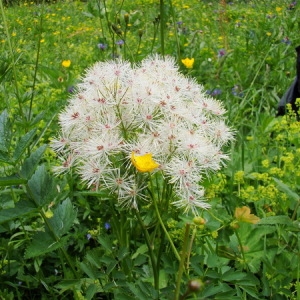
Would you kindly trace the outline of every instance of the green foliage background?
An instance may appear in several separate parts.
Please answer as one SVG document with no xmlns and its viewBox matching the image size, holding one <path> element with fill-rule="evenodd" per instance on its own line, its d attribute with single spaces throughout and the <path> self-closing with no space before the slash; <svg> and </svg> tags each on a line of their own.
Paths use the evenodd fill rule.
<svg viewBox="0 0 300 300">
<path fill-rule="evenodd" d="M 204 223 L 198 224 L 190 217 L 171 210 L 163 220 L 178 250 L 184 251 L 184 226 L 191 223 L 190 245 L 186 271 L 180 283 L 180 299 L 300 299 L 299 184 L 299 124 L 297 116 L 292 110 L 284 117 L 276 118 L 277 103 L 295 77 L 295 48 L 299 43 L 299 4 L 285 0 L 265 1 L 235 1 L 157 0 L 113 1 L 89 0 L 85 2 L 75 1 L 1 3 L 0 50 L 0 232 L 0 298 L 6 299 L 173 299 L 179 264 L 169 247 L 160 254 L 159 289 L 153 287 L 153 274 L 141 228 L 133 214 L 116 211 L 120 227 L 126 224 L 126 230 L 119 229 L 126 239 L 121 244 L 108 226 L 112 218 L 106 194 L 87 191 L 74 175 L 54 176 L 50 168 L 60 163 L 54 152 L 47 147 L 58 129 L 57 114 L 65 105 L 85 70 L 95 62 L 120 57 L 137 63 L 152 52 L 175 56 L 183 73 L 194 78 L 225 105 L 229 124 L 236 130 L 236 140 L 228 151 L 231 155 L 231 161 L 221 172 L 211 175 L 205 184 L 212 209 L 202 213 Z M 247 206 L 262 220 L 257 224 L 237 223 L 234 216 L 235 208 Z M 180 59 L 192 57 L 196 60 L 192 69 L 186 69 Z M 148 227 L 153 216 L 150 210 L 141 216 Z M 200 280 L 201 289 L 193 291 L 190 284 L 194 280 Z M 62 65 L 63 60 L 71 60 L 71 66 L 66 68 Z"/>
</svg>

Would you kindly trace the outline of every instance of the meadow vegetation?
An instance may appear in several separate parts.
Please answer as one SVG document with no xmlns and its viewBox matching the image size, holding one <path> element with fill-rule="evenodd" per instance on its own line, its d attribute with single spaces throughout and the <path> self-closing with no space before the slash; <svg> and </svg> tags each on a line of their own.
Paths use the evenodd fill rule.
<svg viewBox="0 0 300 300">
<path fill-rule="evenodd" d="M 300 4 L 292 1 L 224 0 L 104 0 L 36 2 L 0 0 L 1 19 L 0 34 L 0 284 L 0 299 L 158 299 L 162 300 L 205 299 L 294 299 L 300 299 L 300 198 L 300 129 L 298 114 L 287 107 L 286 116 L 276 117 L 278 101 L 295 78 L 295 47 L 300 44 Z M 167 60 L 171 57 L 178 67 L 175 78 L 193 78 L 192 82 L 203 86 L 202 96 L 221 104 L 226 112 L 223 117 L 229 129 L 223 141 L 211 138 L 230 158 L 209 171 L 201 167 L 201 182 L 195 179 L 205 200 L 191 209 L 181 203 L 175 191 L 182 188 L 169 173 L 155 170 L 159 164 L 149 157 L 131 155 L 131 159 L 114 152 L 106 157 L 114 172 L 101 182 L 91 175 L 78 175 L 76 169 L 85 158 L 80 158 L 85 141 L 79 134 L 74 137 L 81 150 L 73 149 L 80 159 L 78 165 L 72 169 L 69 156 L 60 155 L 62 144 L 56 144 L 62 125 L 61 119 L 71 98 L 76 98 L 89 68 L 97 62 L 112 62 L 128 61 L 131 66 L 137 66 L 150 56 Z M 146 182 L 141 190 L 136 190 L 134 201 L 128 200 L 120 190 L 108 190 L 116 170 L 136 183 Z M 131 143 L 136 134 L 144 133 L 140 127 L 127 129 L 121 121 L 124 141 L 120 142 L 123 151 L 125 142 Z M 111 94 L 117 98 L 117 91 L 121 84 L 113 81 Z M 68 137 L 77 131 L 66 122 Z M 158 78 L 166 72 L 166 68 L 155 69 Z M 221 118 L 208 116 L 213 127 Z M 161 82 L 161 94 L 169 88 Z M 111 78 L 106 70 L 100 78 Z M 155 125 L 149 123 L 145 131 Z M 118 103 L 116 110 L 121 119 Z M 106 93 L 99 90 L 99 97 Z M 154 121 L 161 117 L 154 114 Z"/>
</svg>

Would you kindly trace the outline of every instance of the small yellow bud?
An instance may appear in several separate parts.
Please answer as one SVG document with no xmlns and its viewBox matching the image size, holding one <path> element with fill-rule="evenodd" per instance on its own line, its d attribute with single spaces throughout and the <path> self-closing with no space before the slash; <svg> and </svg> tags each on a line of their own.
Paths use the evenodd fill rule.
<svg viewBox="0 0 300 300">
<path fill-rule="evenodd" d="M 207 222 L 206 221 L 204 218 L 200 217 L 194 217 L 193 221 L 195 225 L 203 225 Z"/>
<path fill-rule="evenodd" d="M 49 208 L 45 213 L 46 218 L 48 218 L 48 219 L 52 218 L 54 214 L 53 213 Z"/>
</svg>

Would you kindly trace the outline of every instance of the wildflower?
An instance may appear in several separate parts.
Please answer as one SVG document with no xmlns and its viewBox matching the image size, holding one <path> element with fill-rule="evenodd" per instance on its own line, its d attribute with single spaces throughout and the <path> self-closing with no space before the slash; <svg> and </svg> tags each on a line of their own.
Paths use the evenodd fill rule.
<svg viewBox="0 0 300 300">
<path fill-rule="evenodd" d="M 99 49 L 103 50 L 107 49 L 107 44 L 102 43 L 98 43 L 97 46 Z"/>
<path fill-rule="evenodd" d="M 66 108 L 59 114 L 60 136 L 51 143 L 63 165 L 55 167 L 58 174 L 72 168 L 89 188 L 108 191 L 110 195 L 121 207 L 138 209 L 141 202 L 149 201 L 149 194 L 145 192 L 149 187 L 148 177 L 133 171 L 133 166 L 141 173 L 155 171 L 165 183 L 172 186 L 172 204 L 186 213 L 190 211 L 196 216 L 199 209 L 206 209 L 210 207 L 205 198 L 205 191 L 201 183 L 208 173 L 219 170 L 228 157 L 220 148 L 233 139 L 233 133 L 224 121 L 225 110 L 220 102 L 206 95 L 203 87 L 194 80 L 183 76 L 179 71 L 174 59 L 170 57 L 151 56 L 146 58 L 138 65 L 133 66 L 128 62 L 119 59 L 97 63 L 90 68 L 76 88 Z"/>
<path fill-rule="evenodd" d="M 116 44 L 120 46 L 124 45 L 124 40 L 120 40 L 116 41 Z"/>
<path fill-rule="evenodd" d="M 224 49 L 220 49 L 218 52 L 218 58 L 220 58 L 226 55 L 226 50 Z"/>
<path fill-rule="evenodd" d="M 222 93 L 221 89 L 216 88 L 212 90 L 208 90 L 205 92 L 209 95 L 213 96 L 217 96 L 221 94 Z"/>
<path fill-rule="evenodd" d="M 132 151 L 131 157 L 131 161 L 133 165 L 134 165 L 139 172 L 150 172 L 159 167 L 159 164 L 152 159 L 152 155 L 151 153 L 147 153 L 143 155 L 137 155 L 133 152 Z"/>
<path fill-rule="evenodd" d="M 246 206 L 244 206 L 240 208 L 238 206 L 235 210 L 235 214 L 234 214 L 236 219 L 240 222 L 244 222 L 248 223 L 257 224 L 260 220 L 260 218 L 256 216 L 255 215 L 250 213 L 250 208 Z"/>
<path fill-rule="evenodd" d="M 111 228 L 111 227 L 110 223 L 106 222 L 104 225 L 104 226 L 106 230 L 110 230 Z"/>
<path fill-rule="evenodd" d="M 194 58 L 186 58 L 181 60 L 185 67 L 191 69 L 189 68 L 193 68 L 194 62 Z"/>
<path fill-rule="evenodd" d="M 62 66 L 66 68 L 70 67 L 71 63 L 71 60 L 63 60 L 62 62 Z"/>
</svg>

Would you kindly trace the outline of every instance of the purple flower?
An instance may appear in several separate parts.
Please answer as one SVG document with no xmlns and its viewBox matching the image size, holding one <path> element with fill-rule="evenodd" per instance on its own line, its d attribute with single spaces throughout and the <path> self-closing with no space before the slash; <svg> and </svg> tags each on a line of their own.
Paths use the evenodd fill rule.
<svg viewBox="0 0 300 300">
<path fill-rule="evenodd" d="M 124 40 L 119 40 L 115 42 L 117 43 L 116 44 L 120 46 L 122 46 L 124 44 Z"/>
<path fill-rule="evenodd" d="M 107 230 L 111 229 L 111 227 L 110 223 L 106 222 L 104 225 L 105 229 Z"/>
<path fill-rule="evenodd" d="M 226 50 L 224 49 L 220 49 L 218 52 L 218 56 L 219 58 L 224 56 L 226 54 Z"/>
<path fill-rule="evenodd" d="M 101 43 L 97 44 L 97 47 L 102 50 L 108 49 L 107 48 L 107 44 Z"/>
<path fill-rule="evenodd" d="M 222 92 L 220 89 L 216 88 L 212 90 L 208 90 L 207 89 L 206 94 L 213 96 L 216 96 L 221 94 Z"/>
<path fill-rule="evenodd" d="M 91 234 L 87 234 L 86 237 L 89 241 L 90 240 L 92 236 Z"/>
</svg>

